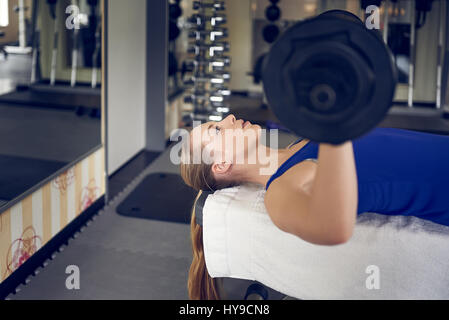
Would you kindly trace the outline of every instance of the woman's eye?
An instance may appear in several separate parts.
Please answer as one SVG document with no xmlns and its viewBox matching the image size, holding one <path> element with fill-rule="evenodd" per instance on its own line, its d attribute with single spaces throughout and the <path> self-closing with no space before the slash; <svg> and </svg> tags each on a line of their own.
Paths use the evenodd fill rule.
<svg viewBox="0 0 449 320">
<path fill-rule="evenodd" d="M 215 127 L 216 131 L 216 133 L 217 135 L 220 131 L 221 130 L 220 127 Z"/>
</svg>

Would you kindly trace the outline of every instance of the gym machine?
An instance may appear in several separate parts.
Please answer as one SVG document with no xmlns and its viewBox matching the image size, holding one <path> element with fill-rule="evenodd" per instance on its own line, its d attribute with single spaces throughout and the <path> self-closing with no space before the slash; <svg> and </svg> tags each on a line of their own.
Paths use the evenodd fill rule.
<svg viewBox="0 0 449 320">
<path fill-rule="evenodd" d="M 449 23 L 448 19 L 449 9 L 446 1 L 422 0 L 405 1 L 401 0 L 383 0 L 381 4 L 383 8 L 383 17 L 384 23 L 383 38 L 393 52 L 398 70 L 398 80 L 406 95 L 405 101 L 394 100 L 394 106 L 389 111 L 388 116 L 382 124 L 386 126 L 398 126 L 408 129 L 433 132 L 443 134 L 449 134 L 447 118 L 449 119 L 447 95 L 447 75 L 449 71 L 449 57 L 448 53 L 449 37 Z M 436 62 L 429 67 L 435 68 L 435 98 L 429 101 L 424 101 L 417 98 L 416 91 L 417 84 L 423 86 L 419 82 L 421 69 L 416 69 L 417 48 L 416 44 L 418 32 L 425 24 L 431 22 L 436 24 L 436 41 L 429 44 L 429 52 L 436 50 Z M 432 9 L 438 12 L 431 21 L 428 17 Z M 362 6 L 372 4 L 373 0 L 369 1 L 365 0 Z M 420 41 L 427 41 L 422 37 Z"/>
<path fill-rule="evenodd" d="M 225 13 L 226 9 L 224 1 L 210 1 L 202 0 L 198 1 L 193 1 L 193 10 L 198 11 L 188 19 L 191 26 L 188 36 L 190 40 L 188 51 L 192 58 L 184 62 L 182 75 L 188 74 L 187 78 L 183 79 L 186 86 L 190 87 L 184 98 L 185 102 L 192 105 L 192 111 L 183 117 L 184 121 L 188 124 L 196 120 L 207 121 L 220 121 L 229 111 L 229 107 L 227 101 L 231 93 L 227 86 L 231 76 L 228 70 L 231 62 L 230 58 L 226 54 L 230 48 L 229 43 L 225 40 L 228 36 L 228 31 L 225 25 L 227 21 Z"/>
<path fill-rule="evenodd" d="M 383 24 L 382 37 L 384 41 L 391 48 L 398 66 L 399 76 L 398 80 L 407 86 L 407 97 L 405 105 L 411 109 L 415 108 L 419 109 L 423 105 L 418 101 L 414 101 L 414 94 L 416 83 L 416 47 L 417 31 L 424 26 L 427 20 L 427 16 L 435 5 L 439 6 L 439 12 L 437 20 L 437 65 L 436 80 L 435 109 L 440 110 L 443 108 L 443 98 L 445 91 L 443 80 L 443 66 L 449 62 L 443 50 L 448 45 L 447 33 L 445 38 L 445 30 L 449 21 L 446 21 L 446 27 L 443 22 L 448 9 L 446 1 L 422 0 L 412 0 L 408 1 L 400 0 L 361 0 L 361 8 L 366 18 L 366 8 L 370 5 L 383 6 Z M 405 66 L 399 65 L 398 58 L 402 55 L 408 56 L 408 65 L 404 71 Z M 395 101 L 396 105 L 400 103 Z"/>
<path fill-rule="evenodd" d="M 17 46 L 5 46 L 4 49 L 7 53 L 14 54 L 30 54 L 32 49 L 29 45 L 30 43 L 28 35 L 32 33 L 29 30 L 31 26 L 29 20 L 25 18 L 25 13 L 30 8 L 25 6 L 25 0 L 18 0 L 18 5 L 14 7 L 14 12 L 18 14 L 18 36 L 19 40 Z M 34 5 L 33 8 L 34 11 Z"/>
</svg>

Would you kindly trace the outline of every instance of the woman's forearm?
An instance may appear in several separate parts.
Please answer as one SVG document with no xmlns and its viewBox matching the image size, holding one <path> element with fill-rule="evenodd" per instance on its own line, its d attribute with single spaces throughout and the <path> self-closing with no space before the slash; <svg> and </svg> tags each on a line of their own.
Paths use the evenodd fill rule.
<svg viewBox="0 0 449 320">
<path fill-rule="evenodd" d="M 358 191 L 356 170 L 352 142 L 347 142 L 337 146 L 326 144 L 320 144 L 319 149 L 317 169 L 312 188 L 309 206 L 310 213 L 317 228 L 325 234 L 336 238 L 336 242 L 345 241 L 351 236 L 356 219 L 356 215 L 358 200 Z"/>
</svg>

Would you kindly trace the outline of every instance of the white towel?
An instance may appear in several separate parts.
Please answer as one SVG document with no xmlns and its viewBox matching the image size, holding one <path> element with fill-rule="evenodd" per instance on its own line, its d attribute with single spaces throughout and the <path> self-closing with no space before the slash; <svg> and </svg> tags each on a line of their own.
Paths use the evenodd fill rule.
<svg viewBox="0 0 449 320">
<path fill-rule="evenodd" d="M 371 213 L 366 213 L 359 216 L 352 238 L 347 243 L 336 246 L 321 246 L 308 243 L 295 236 L 280 230 L 272 223 L 263 202 L 265 191 L 259 186 L 246 185 L 218 191 L 208 197 L 204 206 L 203 219 L 203 236 L 206 264 L 209 274 L 213 277 L 226 277 L 255 280 L 289 296 L 301 299 L 449 299 L 449 227 L 412 217 L 398 216 L 388 216 Z"/>
</svg>

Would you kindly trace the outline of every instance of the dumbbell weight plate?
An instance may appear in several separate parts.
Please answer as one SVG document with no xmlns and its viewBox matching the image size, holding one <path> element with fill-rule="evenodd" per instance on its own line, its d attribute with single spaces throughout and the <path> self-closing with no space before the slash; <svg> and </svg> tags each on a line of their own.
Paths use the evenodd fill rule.
<svg viewBox="0 0 449 320">
<path fill-rule="evenodd" d="M 345 141 L 357 138 L 375 127 L 384 117 L 391 105 L 394 93 L 396 81 L 395 67 L 388 49 L 378 36 L 365 28 L 363 24 L 335 17 L 323 16 L 302 21 L 289 28 L 273 45 L 264 63 L 263 74 L 263 85 L 270 106 L 277 117 L 285 126 L 300 136 L 318 142 L 339 144 Z"/>
<path fill-rule="evenodd" d="M 269 24 L 263 28 L 262 35 L 264 40 L 268 43 L 272 43 L 276 40 L 280 33 L 279 28 L 274 24 Z"/>
<path fill-rule="evenodd" d="M 171 20 L 175 20 L 182 16 L 183 11 L 182 10 L 182 9 L 178 3 L 173 3 L 169 4 L 169 16 Z"/>
<path fill-rule="evenodd" d="M 273 5 L 268 6 L 265 11 L 265 15 L 267 19 L 268 20 L 272 22 L 273 22 L 279 19 L 281 15 L 281 11 L 279 7 L 277 5 L 273 4 Z"/>
<path fill-rule="evenodd" d="M 169 76 L 173 76 L 177 73 L 178 69 L 178 63 L 175 55 L 173 52 L 169 51 L 168 56 L 168 74 Z"/>
<path fill-rule="evenodd" d="M 177 25 L 176 21 L 171 20 L 169 23 L 169 40 L 172 41 L 176 40 L 180 34 L 180 30 L 178 26 Z"/>
</svg>

